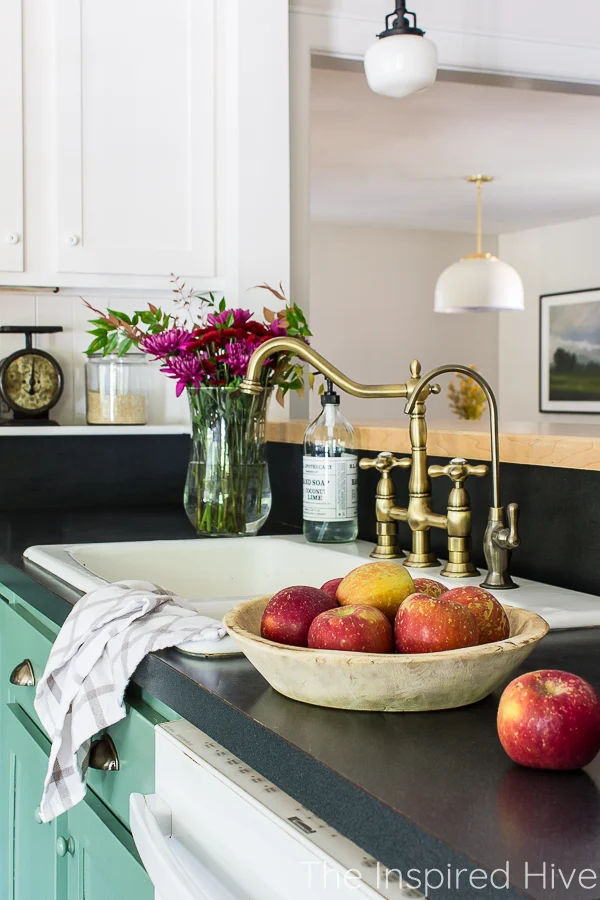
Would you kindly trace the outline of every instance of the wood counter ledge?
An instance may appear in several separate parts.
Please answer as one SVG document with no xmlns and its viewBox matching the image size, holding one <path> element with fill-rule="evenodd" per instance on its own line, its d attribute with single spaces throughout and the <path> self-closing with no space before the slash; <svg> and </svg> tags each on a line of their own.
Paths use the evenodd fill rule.
<svg viewBox="0 0 600 900">
<path fill-rule="evenodd" d="M 600 471 L 600 425 L 582 425 L 547 422 L 541 423 L 508 423 L 500 425 L 500 458 L 501 462 Z M 463 457 L 469 460 L 490 460 L 490 441 L 487 420 L 480 422 L 430 422 L 428 428 L 428 455 L 442 457 Z M 410 453 L 410 446 L 407 417 L 406 424 L 387 421 L 373 421 L 353 422 L 359 449 L 380 452 Z M 267 426 L 267 438 L 272 442 L 301 444 L 309 422 L 304 420 L 270 421 Z"/>
</svg>

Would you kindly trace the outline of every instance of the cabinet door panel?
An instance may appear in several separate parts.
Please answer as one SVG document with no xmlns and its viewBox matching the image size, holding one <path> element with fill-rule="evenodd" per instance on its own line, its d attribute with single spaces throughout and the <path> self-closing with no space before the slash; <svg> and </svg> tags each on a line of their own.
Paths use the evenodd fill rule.
<svg viewBox="0 0 600 900">
<path fill-rule="evenodd" d="M 130 834 L 92 792 L 88 791 L 87 798 L 68 813 L 69 833 L 73 840 L 74 854 L 69 864 L 69 900 L 154 900 L 154 889 L 138 857 Z"/>
<path fill-rule="evenodd" d="M 0 7 L 0 119 L 2 130 L 0 148 L 0 271 L 23 272 L 23 144 L 22 49 L 22 0 L 2 0 Z"/>
<path fill-rule="evenodd" d="M 172 272 L 211 277 L 215 269 L 215 245 L 214 0 L 63 0 L 56 5 L 57 37 L 58 159 L 58 269 L 63 272 L 167 275 Z"/>
<path fill-rule="evenodd" d="M 17 704 L 7 704 L 3 711 L 2 766 L 1 780 L 7 784 L 7 807 L 2 811 L 9 824 L 5 837 L 8 841 L 7 853 L 8 861 L 3 887 L 7 900 L 31 900 L 35 898 L 62 900 L 66 897 L 67 875 L 67 860 L 58 856 L 56 850 L 57 837 L 66 835 L 67 817 L 63 816 L 49 824 L 39 824 L 34 815 L 39 804 L 48 761 L 49 742 Z"/>
</svg>

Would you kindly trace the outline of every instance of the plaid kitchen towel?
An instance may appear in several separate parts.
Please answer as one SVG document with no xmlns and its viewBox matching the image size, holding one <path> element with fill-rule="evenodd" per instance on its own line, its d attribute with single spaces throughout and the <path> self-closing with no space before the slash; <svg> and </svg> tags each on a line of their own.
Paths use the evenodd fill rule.
<svg viewBox="0 0 600 900">
<path fill-rule="evenodd" d="M 221 622 L 201 615 L 183 600 L 155 585 L 141 581 L 121 581 L 93 590 L 78 601 L 66 620 L 54 644 L 43 676 L 36 691 L 35 709 L 52 742 L 50 757 L 40 808 L 42 821 L 47 822 L 76 805 L 85 795 L 85 778 L 91 737 L 127 716 L 123 698 L 129 679 L 142 659 L 150 652 L 195 640 L 220 640 L 227 633 Z"/>
</svg>

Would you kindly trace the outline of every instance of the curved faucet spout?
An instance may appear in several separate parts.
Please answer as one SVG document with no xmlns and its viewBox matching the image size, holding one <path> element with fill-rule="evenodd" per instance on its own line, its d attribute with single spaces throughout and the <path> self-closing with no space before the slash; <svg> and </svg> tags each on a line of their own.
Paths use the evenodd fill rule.
<svg viewBox="0 0 600 900">
<path fill-rule="evenodd" d="M 494 508 L 500 508 L 499 443 L 498 414 L 497 403 L 493 392 L 488 382 L 475 370 L 460 364 L 450 364 L 437 367 L 424 375 L 415 385 L 405 406 L 405 413 L 410 414 L 414 408 L 424 387 L 433 379 L 444 374 L 463 374 L 475 380 L 482 388 L 488 401 L 490 420 L 491 459 L 493 503 Z"/>
<path fill-rule="evenodd" d="M 250 394 L 259 394 L 265 386 L 261 380 L 261 373 L 264 362 L 275 354 L 285 352 L 304 360 L 344 391 L 359 398 L 406 398 L 409 392 L 407 384 L 393 384 L 367 385 L 353 381 L 302 340 L 281 335 L 266 341 L 252 354 L 248 364 L 247 373 L 239 388 L 242 392 Z"/>
</svg>

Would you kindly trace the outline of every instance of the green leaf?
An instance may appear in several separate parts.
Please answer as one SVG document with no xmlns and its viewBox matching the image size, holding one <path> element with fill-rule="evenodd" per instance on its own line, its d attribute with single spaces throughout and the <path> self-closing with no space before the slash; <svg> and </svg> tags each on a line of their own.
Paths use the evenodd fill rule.
<svg viewBox="0 0 600 900">
<path fill-rule="evenodd" d="M 219 312 L 223 312 L 226 308 L 226 301 L 224 297 L 220 300 L 219 307 Z M 211 297 L 212 299 L 212 295 L 211 293 Z"/>
<path fill-rule="evenodd" d="M 132 340 L 128 338 L 120 341 L 118 349 L 118 356 L 121 357 L 126 354 L 133 344 Z"/>
<path fill-rule="evenodd" d="M 128 324 L 132 324 L 131 323 L 130 317 L 126 314 L 122 312 L 110 309 L 107 309 L 108 313 L 123 321 Z"/>
<path fill-rule="evenodd" d="M 235 320 L 233 311 L 231 311 L 228 315 L 225 322 L 225 327 L 230 329 L 233 325 Z"/>
<path fill-rule="evenodd" d="M 106 330 L 98 328 L 90 330 L 86 333 L 96 336 L 97 337 L 107 338 L 107 334 Z"/>
<path fill-rule="evenodd" d="M 107 342 L 104 349 L 104 356 L 109 355 L 113 353 L 117 347 L 120 337 L 118 333 L 114 333 Z"/>
<path fill-rule="evenodd" d="M 88 348 L 84 351 L 86 355 L 90 355 L 99 352 L 104 347 L 105 343 L 105 339 L 100 337 L 93 341 L 92 341 Z"/>
</svg>

